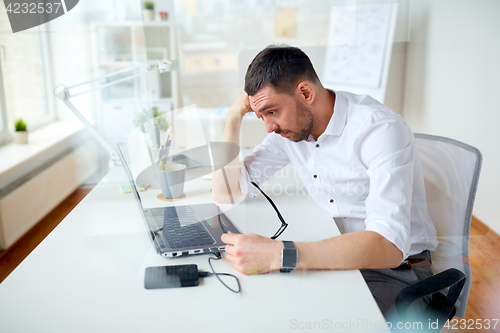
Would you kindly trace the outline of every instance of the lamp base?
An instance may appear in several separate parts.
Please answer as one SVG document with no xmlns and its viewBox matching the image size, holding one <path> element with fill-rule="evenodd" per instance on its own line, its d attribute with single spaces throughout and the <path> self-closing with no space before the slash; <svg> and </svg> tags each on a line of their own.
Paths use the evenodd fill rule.
<svg viewBox="0 0 500 333">
<path fill-rule="evenodd" d="M 185 198 L 186 198 L 186 194 L 184 193 L 181 197 L 173 199 L 164 198 L 161 192 L 157 197 L 158 200 L 166 202 L 172 202 L 181 200 Z"/>
</svg>

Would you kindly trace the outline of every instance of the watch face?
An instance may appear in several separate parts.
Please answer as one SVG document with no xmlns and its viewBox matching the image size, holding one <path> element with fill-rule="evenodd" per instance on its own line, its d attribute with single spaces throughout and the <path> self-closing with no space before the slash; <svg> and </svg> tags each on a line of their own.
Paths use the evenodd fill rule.
<svg viewBox="0 0 500 333">
<path fill-rule="evenodd" d="M 282 252 L 282 266 L 285 268 L 295 268 L 297 265 L 297 259 L 298 251 L 295 249 L 283 249 Z"/>
</svg>

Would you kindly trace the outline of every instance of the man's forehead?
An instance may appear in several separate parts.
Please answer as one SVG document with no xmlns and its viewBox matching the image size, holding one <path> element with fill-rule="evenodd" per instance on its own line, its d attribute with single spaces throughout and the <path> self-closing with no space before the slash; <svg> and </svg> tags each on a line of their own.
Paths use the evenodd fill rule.
<svg viewBox="0 0 500 333">
<path fill-rule="evenodd" d="M 263 109 L 263 105 L 265 108 L 269 107 L 270 100 L 274 97 L 275 97 L 276 93 L 270 86 L 265 86 L 258 91 L 253 95 L 249 97 L 250 106 L 254 111 L 259 112 Z"/>
</svg>

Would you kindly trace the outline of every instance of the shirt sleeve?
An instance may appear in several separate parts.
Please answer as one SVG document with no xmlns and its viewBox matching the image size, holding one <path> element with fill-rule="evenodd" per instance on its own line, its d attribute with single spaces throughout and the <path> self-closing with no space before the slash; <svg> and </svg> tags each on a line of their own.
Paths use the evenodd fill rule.
<svg viewBox="0 0 500 333">
<path fill-rule="evenodd" d="M 256 146 L 253 152 L 245 158 L 243 166 L 240 170 L 241 170 L 239 181 L 242 192 L 252 197 L 256 197 L 258 193 L 257 189 L 249 183 L 253 181 L 259 186 L 283 167 L 289 163 L 289 158 L 283 148 L 276 139 L 276 133 L 269 133 L 260 145 Z"/>
<path fill-rule="evenodd" d="M 407 257 L 411 245 L 410 232 L 410 216 L 413 188 L 413 169 L 415 156 L 414 139 L 413 133 L 399 115 L 383 111 L 376 111 L 363 126 L 359 140 L 359 152 L 361 161 L 367 168 L 367 174 L 370 186 L 368 195 L 365 201 L 367 217 L 365 221 L 366 229 L 378 233 L 391 242 L 403 253 L 403 258 Z"/>
</svg>

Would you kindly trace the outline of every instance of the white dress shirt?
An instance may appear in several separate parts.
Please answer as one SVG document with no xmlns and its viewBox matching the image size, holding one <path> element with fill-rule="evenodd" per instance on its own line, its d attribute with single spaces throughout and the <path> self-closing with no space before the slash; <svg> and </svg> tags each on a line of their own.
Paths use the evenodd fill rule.
<svg viewBox="0 0 500 333">
<path fill-rule="evenodd" d="M 436 230 L 428 214 L 421 165 L 414 146 L 414 137 L 411 130 L 400 116 L 369 96 L 337 91 L 333 114 L 325 131 L 319 136 L 317 141 L 310 135 L 307 140 L 295 143 L 273 132 L 245 158 L 240 179 L 240 186 L 243 192 L 255 197 L 258 191 L 250 183 L 251 179 L 260 185 L 282 167 L 290 163 L 316 203 L 333 217 L 341 233 L 345 233 L 362 230 L 369 230 L 378 233 L 397 246 L 403 252 L 403 258 L 427 250 L 434 250 L 437 246 Z"/>
</svg>

